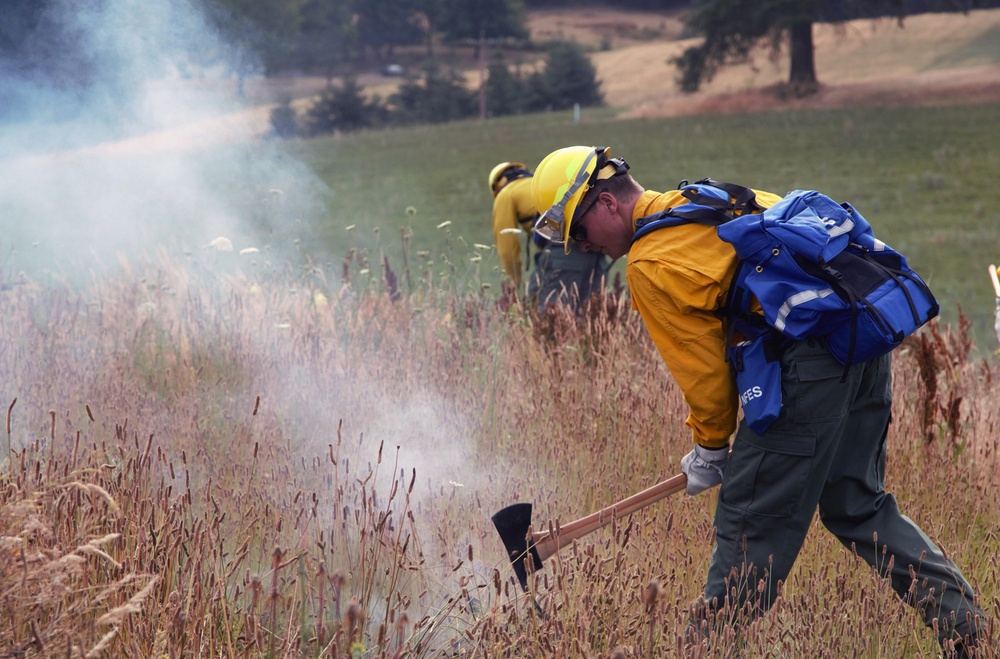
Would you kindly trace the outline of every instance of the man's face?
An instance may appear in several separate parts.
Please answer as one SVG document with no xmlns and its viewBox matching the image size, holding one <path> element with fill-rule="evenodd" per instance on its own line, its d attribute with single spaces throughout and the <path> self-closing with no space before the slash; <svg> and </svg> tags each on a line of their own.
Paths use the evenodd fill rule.
<svg viewBox="0 0 1000 659">
<path fill-rule="evenodd" d="M 619 206 L 615 197 L 605 190 L 571 223 L 570 234 L 584 252 L 600 252 L 614 259 L 619 258 L 627 253 L 631 245 L 632 234 L 630 218 L 623 222 L 618 213 Z"/>
</svg>

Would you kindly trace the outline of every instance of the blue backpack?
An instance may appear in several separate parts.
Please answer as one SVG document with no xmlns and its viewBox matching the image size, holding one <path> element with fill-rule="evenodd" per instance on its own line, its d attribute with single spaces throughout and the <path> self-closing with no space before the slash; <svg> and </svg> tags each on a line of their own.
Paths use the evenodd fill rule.
<svg viewBox="0 0 1000 659">
<path fill-rule="evenodd" d="M 745 414 L 751 422 L 748 406 L 771 404 L 761 414 L 755 430 L 766 429 L 780 409 L 780 373 L 774 335 L 798 341 L 808 337 L 823 337 L 830 354 L 846 367 L 887 353 L 939 312 L 939 305 L 927 285 L 909 266 L 905 257 L 874 237 L 870 223 L 848 203 L 840 204 L 816 191 L 795 190 L 766 210 L 755 201 L 755 192 L 744 187 L 705 179 L 692 184 L 683 181 L 679 189 L 689 202 L 636 221 L 634 242 L 653 230 L 694 222 L 716 226 L 719 237 L 734 246 L 740 262 L 723 314 L 729 318 L 731 331 L 739 331 L 747 340 L 730 347 L 729 358 L 736 372 Z M 759 301 L 764 318 L 750 311 L 751 296 Z M 777 406 L 762 390 L 777 389 Z M 751 384 L 750 379 L 768 381 Z M 748 373 L 741 383 L 740 373 Z"/>
</svg>

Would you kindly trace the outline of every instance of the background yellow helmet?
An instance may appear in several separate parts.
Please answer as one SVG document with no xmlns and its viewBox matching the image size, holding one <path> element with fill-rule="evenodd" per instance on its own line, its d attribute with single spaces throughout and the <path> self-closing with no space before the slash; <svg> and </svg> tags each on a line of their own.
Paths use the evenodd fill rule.
<svg viewBox="0 0 1000 659">
<path fill-rule="evenodd" d="M 580 201 L 597 180 L 605 179 L 627 171 L 628 166 L 623 159 L 609 159 L 610 147 L 573 146 L 560 149 L 549 154 L 537 166 L 532 182 L 532 196 L 537 208 L 542 214 L 534 227 L 542 236 L 558 244 L 568 244 L 571 223 Z"/>
<path fill-rule="evenodd" d="M 525 164 L 518 162 L 502 162 L 494 167 L 489 174 L 488 185 L 493 196 L 495 198 L 499 191 L 505 185 L 514 179 L 505 176 L 509 170 L 520 170 L 518 178 L 529 174 Z"/>
</svg>

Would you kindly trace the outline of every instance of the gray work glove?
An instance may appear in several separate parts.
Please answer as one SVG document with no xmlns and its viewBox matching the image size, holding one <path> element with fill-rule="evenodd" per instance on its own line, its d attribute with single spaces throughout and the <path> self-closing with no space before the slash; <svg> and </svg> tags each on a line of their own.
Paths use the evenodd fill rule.
<svg viewBox="0 0 1000 659">
<path fill-rule="evenodd" d="M 692 496 L 722 483 L 724 470 L 727 464 L 729 456 L 729 448 L 711 449 L 696 445 L 694 449 L 681 460 L 681 470 L 688 478 L 686 490 L 687 494 Z"/>
</svg>

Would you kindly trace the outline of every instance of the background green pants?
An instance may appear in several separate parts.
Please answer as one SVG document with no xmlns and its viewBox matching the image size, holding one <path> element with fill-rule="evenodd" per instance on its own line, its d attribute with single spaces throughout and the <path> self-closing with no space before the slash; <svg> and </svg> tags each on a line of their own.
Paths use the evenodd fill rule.
<svg viewBox="0 0 1000 659">
<path fill-rule="evenodd" d="M 600 291 L 604 285 L 606 276 L 611 264 L 609 259 L 602 254 L 593 252 L 582 252 L 575 243 L 571 243 L 570 254 L 565 254 L 562 246 L 548 246 L 537 253 L 535 257 L 535 267 L 529 280 L 528 296 L 536 300 L 540 311 L 550 304 L 558 302 L 576 309 L 594 293 Z"/>
<path fill-rule="evenodd" d="M 752 616 L 766 611 L 775 600 L 778 582 L 785 580 L 802 545 L 818 505 L 823 525 L 851 550 L 889 579 L 896 593 L 919 612 L 929 627 L 937 619 L 940 639 L 976 632 L 975 623 L 966 619 L 984 615 L 974 604 L 972 590 L 956 565 L 908 518 L 900 513 L 895 498 L 884 490 L 886 439 L 891 409 L 891 355 L 851 366 L 847 374 L 818 341 L 810 340 L 789 345 L 782 358 L 783 408 L 777 421 L 761 436 L 741 423 L 732 447 L 732 455 L 725 472 L 715 518 L 717 537 L 704 594 L 710 608 L 729 606 L 735 616 L 742 610 Z"/>
</svg>

